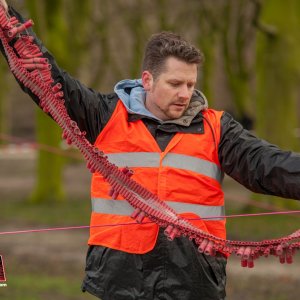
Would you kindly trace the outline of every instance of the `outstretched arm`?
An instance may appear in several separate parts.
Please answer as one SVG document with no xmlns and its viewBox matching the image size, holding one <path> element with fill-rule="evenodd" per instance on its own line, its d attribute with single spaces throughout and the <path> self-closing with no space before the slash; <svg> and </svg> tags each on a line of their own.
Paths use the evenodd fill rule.
<svg viewBox="0 0 300 300">
<path fill-rule="evenodd" d="M 16 49 L 16 40 L 28 34 L 32 37 L 33 43 L 37 46 L 41 53 L 43 58 L 46 58 L 51 66 L 51 76 L 55 84 L 60 83 L 62 86 L 63 95 L 68 113 L 73 120 L 77 122 L 79 128 L 87 133 L 86 137 L 92 144 L 94 142 L 100 132 L 106 124 L 112 114 L 118 99 L 113 95 L 105 95 L 88 88 L 70 75 L 58 66 L 53 56 L 30 28 L 25 32 L 21 32 L 19 36 L 11 41 L 10 45 Z M 22 16 L 11 7 L 8 7 L 6 0 L 0 0 L 1 9 L 2 7 L 8 12 L 10 16 L 14 16 L 22 25 L 25 21 Z M 19 81 L 18 82 L 23 90 L 39 105 L 40 99 L 35 95 Z M 0 41 L 0 49 L 5 56 L 4 50 Z"/>
<path fill-rule="evenodd" d="M 284 151 L 276 146 L 271 144 L 264 140 L 258 138 L 246 130 L 227 113 L 222 116 L 222 128 L 221 139 L 219 149 L 219 157 L 222 168 L 225 173 L 246 187 L 254 192 L 272 195 L 300 200 L 300 154 L 289 151 Z"/>
</svg>

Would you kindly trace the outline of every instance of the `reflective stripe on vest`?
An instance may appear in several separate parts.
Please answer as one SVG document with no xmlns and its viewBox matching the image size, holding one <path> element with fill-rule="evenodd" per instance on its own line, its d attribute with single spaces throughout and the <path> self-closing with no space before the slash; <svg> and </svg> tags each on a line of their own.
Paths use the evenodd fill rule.
<svg viewBox="0 0 300 300">
<path fill-rule="evenodd" d="M 221 183 L 223 178 L 223 174 L 219 168 L 215 163 L 195 157 L 190 156 L 181 154 L 172 153 L 168 153 L 162 160 L 162 166 L 172 167 L 179 169 L 183 169 L 204 175 L 214 179 Z M 160 167 L 160 154 L 155 152 L 125 152 L 119 153 L 107 154 L 109 161 L 120 167 Z"/>
<path fill-rule="evenodd" d="M 223 220 L 223 216 L 225 215 L 225 211 L 224 206 L 211 206 L 179 202 L 169 201 L 164 201 L 178 213 L 182 213 L 191 212 L 204 218 L 214 217 L 207 220 Z M 134 210 L 134 209 L 127 201 L 123 200 L 117 200 L 109 199 L 109 200 L 101 198 L 92 198 L 92 212 L 98 213 L 130 216 Z"/>
</svg>

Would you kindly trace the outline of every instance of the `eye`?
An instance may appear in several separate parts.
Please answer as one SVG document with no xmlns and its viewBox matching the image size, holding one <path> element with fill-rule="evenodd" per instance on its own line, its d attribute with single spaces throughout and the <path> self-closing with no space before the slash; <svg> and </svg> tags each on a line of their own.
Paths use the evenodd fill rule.
<svg viewBox="0 0 300 300">
<path fill-rule="evenodd" d="M 179 87 L 180 83 L 176 82 L 170 82 L 170 85 L 173 87 Z"/>
<path fill-rule="evenodd" d="M 188 89 L 194 89 L 195 85 L 196 84 L 190 83 L 187 85 Z"/>
</svg>

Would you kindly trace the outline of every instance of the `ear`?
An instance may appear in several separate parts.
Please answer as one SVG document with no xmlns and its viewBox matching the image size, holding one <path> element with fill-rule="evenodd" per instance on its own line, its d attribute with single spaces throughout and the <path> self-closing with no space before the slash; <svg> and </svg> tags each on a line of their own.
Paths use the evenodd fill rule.
<svg viewBox="0 0 300 300">
<path fill-rule="evenodd" d="M 152 89 L 153 83 L 153 78 L 152 74 L 148 71 L 143 71 L 142 76 L 142 83 L 145 90 L 146 91 L 150 91 Z"/>
</svg>

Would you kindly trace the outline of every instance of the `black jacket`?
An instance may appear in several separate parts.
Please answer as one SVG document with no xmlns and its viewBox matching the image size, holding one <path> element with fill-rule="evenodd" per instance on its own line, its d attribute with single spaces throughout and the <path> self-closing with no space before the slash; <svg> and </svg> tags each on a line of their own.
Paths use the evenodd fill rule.
<svg viewBox="0 0 300 300">
<path fill-rule="evenodd" d="M 300 155 L 290 151 L 283 151 L 274 145 L 256 137 L 251 133 L 243 128 L 240 123 L 234 120 L 230 114 L 224 112 L 221 121 L 221 137 L 218 151 L 220 164 L 223 171 L 228 175 L 253 192 L 279 196 L 286 198 L 300 199 Z M 77 122 L 81 130 L 87 133 L 86 137 L 93 144 L 97 137 L 109 120 L 116 106 L 118 98 L 115 93 L 107 94 L 103 94 L 87 87 L 72 77 L 58 66 L 50 52 L 44 46 L 36 37 L 36 42 L 42 50 L 44 56 L 48 58 L 52 66 L 52 75 L 55 82 L 62 82 L 66 107 L 71 118 Z M 203 119 L 200 112 L 194 119 L 189 127 L 182 126 L 174 124 L 161 124 L 157 121 L 144 116 L 136 115 L 130 115 L 129 121 L 132 122 L 141 118 L 163 151 L 171 139 L 178 132 L 182 132 L 200 134 L 206 134 L 203 130 Z M 39 99 L 34 95 L 19 82 L 22 89 L 30 95 L 38 105 Z M 11 8 L 10 13 L 22 20 L 24 19 Z M 2 53 L 3 52 L 2 45 L 0 45 Z M 30 30 L 31 34 L 36 35 Z"/>
</svg>

